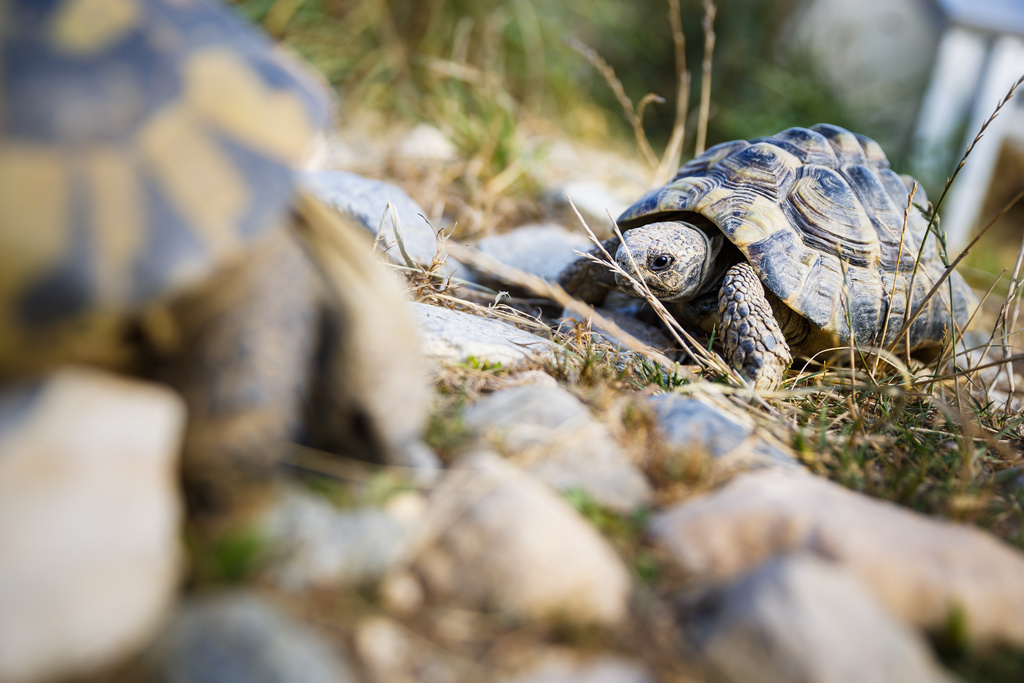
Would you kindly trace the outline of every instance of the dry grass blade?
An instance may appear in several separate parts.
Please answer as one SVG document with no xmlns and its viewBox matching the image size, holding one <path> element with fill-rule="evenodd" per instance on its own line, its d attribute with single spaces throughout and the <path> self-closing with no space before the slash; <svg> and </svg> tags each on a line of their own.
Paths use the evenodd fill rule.
<svg viewBox="0 0 1024 683">
<path fill-rule="evenodd" d="M 633 130 L 637 145 L 651 169 L 656 169 L 658 165 L 658 160 L 644 132 L 642 122 L 632 102 L 626 94 L 623 85 L 616 75 L 613 68 L 594 50 L 577 39 L 569 37 L 567 41 L 568 45 L 586 59 L 603 77 L 613 92 Z"/>
<path fill-rule="evenodd" d="M 593 324 L 631 350 L 643 355 L 665 368 L 675 372 L 686 379 L 693 380 L 698 379 L 685 368 L 670 360 L 663 354 L 640 341 L 595 311 L 592 307 L 570 295 L 558 285 L 546 281 L 538 276 L 504 264 L 472 248 L 456 244 L 450 244 L 448 248 L 454 257 L 500 279 L 517 285 L 538 296 L 550 299 L 581 317 L 591 319 Z"/>
<path fill-rule="evenodd" d="M 934 205 L 915 265 L 914 277 L 916 277 L 919 262 L 929 235 L 934 234 L 938 238 L 937 232 L 933 229 L 940 208 L 950 189 L 976 145 L 982 138 L 986 130 L 997 117 L 1004 106 L 1010 101 L 1016 90 L 1024 81 L 1023 74 L 1009 89 L 1004 97 L 986 120 L 962 156 L 954 172 L 947 181 L 938 201 Z M 1014 205 L 1024 196 L 1023 192 L 1012 199 L 996 217 L 986 225 L 950 265 L 924 298 L 912 316 L 905 314 L 904 322 L 893 344 L 893 348 L 907 332 L 909 328 L 924 309 L 927 303 L 956 266 L 969 252 L 982 236 Z M 912 277 L 908 298 L 912 296 L 914 279 Z M 909 304 L 905 313 L 909 314 Z"/>
<path fill-rule="evenodd" d="M 1010 302 L 1013 301 L 1013 312 L 1009 324 L 1009 329 L 1015 329 L 1019 311 L 1019 301 L 1018 292 L 1020 285 L 1020 272 L 1024 255 L 1024 238 L 1022 240 L 1010 281 L 1010 286 L 1005 300 L 1000 312 L 1000 318 L 1002 322 L 1003 340 L 1003 357 L 1009 356 L 1012 345 L 1012 337 L 1008 332 L 1007 318 L 1005 312 Z M 1011 397 L 1015 390 L 1015 382 L 1013 369 L 1006 365 L 1009 393 Z M 1009 395 L 1006 406 L 1009 410 Z"/>
<path fill-rule="evenodd" d="M 880 343 L 884 345 L 891 317 L 892 307 L 899 275 L 899 267 L 904 250 L 906 233 L 911 209 L 913 204 L 913 198 L 917 191 L 918 187 L 916 179 L 908 196 L 907 203 L 905 208 L 897 257 L 896 262 L 896 266 L 893 278 L 893 285 L 889 293 L 885 319 L 880 337 Z M 910 296 L 910 291 L 908 291 L 907 298 L 909 304 Z M 877 370 L 877 357 L 874 370 Z"/>
<path fill-rule="evenodd" d="M 928 301 L 933 297 L 940 287 L 949 277 L 963 259 L 968 255 L 970 251 L 995 223 L 999 221 L 1004 215 L 1024 197 L 1024 191 L 1021 191 L 1006 204 L 1002 209 L 971 241 L 957 257 L 946 268 L 942 274 L 923 298 L 921 303 L 905 321 L 895 339 L 892 346 L 893 349 L 908 331 L 910 327 L 924 309 Z"/>
<path fill-rule="evenodd" d="M 695 145 L 695 156 L 702 154 L 705 148 L 710 106 L 712 67 L 713 52 L 715 47 L 716 37 L 714 30 L 714 21 L 717 13 L 717 9 L 714 0 L 703 0 L 704 12 L 703 24 L 704 38 L 704 52 L 702 66 L 701 95 Z"/>
<path fill-rule="evenodd" d="M 682 151 L 684 143 L 690 91 L 690 75 L 686 67 L 685 42 L 685 34 L 683 33 L 679 0 L 669 0 L 669 17 L 672 33 L 677 81 L 676 109 L 672 132 L 668 143 L 652 180 L 652 186 L 658 186 L 665 183 L 674 173 L 681 163 Z"/>
</svg>

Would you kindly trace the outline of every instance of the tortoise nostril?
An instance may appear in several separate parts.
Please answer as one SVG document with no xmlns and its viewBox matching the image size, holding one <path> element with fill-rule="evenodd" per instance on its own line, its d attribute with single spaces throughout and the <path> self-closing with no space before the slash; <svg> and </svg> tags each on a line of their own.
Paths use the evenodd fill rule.
<svg viewBox="0 0 1024 683">
<path fill-rule="evenodd" d="M 673 263 L 674 259 L 670 256 L 662 254 L 653 258 L 650 263 L 650 269 L 654 271 L 661 271 L 666 269 Z"/>
</svg>

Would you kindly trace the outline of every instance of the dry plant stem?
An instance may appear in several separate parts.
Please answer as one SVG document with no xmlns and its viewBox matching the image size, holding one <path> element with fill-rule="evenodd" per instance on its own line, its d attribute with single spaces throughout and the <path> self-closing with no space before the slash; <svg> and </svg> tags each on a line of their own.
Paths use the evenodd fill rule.
<svg viewBox="0 0 1024 683">
<path fill-rule="evenodd" d="M 524 288 L 536 295 L 550 299 L 567 309 L 583 317 L 592 319 L 594 325 L 600 328 L 630 349 L 675 372 L 691 381 L 698 379 L 694 375 L 656 350 L 644 344 L 612 322 L 599 314 L 590 306 L 571 296 L 557 284 L 550 283 L 537 276 L 501 263 L 477 250 L 458 244 L 449 244 L 448 248 L 452 256 L 488 273 Z"/>
<path fill-rule="evenodd" d="M 1024 238 L 1022 240 L 1010 281 L 1010 285 L 1004 306 L 1010 301 L 1013 300 L 1013 312 L 1010 318 L 1009 329 L 1015 329 L 1019 311 L 1019 297 L 1017 296 L 1020 285 L 1019 277 L 1022 263 L 1024 259 Z M 1007 321 L 1004 316 L 1002 320 L 1003 340 L 1003 357 L 1010 355 L 1012 340 L 1008 334 Z M 1009 410 L 1009 401 L 1015 391 L 1015 383 L 1014 374 L 1011 367 L 1007 365 L 1006 370 L 1009 392 L 1005 410 Z"/>
<path fill-rule="evenodd" d="M 898 334 L 890 348 L 894 348 L 904 336 L 909 328 L 924 309 L 925 305 L 938 290 L 965 257 L 976 244 L 998 220 L 1002 218 L 1014 205 L 1024 197 L 1024 191 L 1021 191 L 1005 205 L 1001 211 L 978 233 L 956 258 L 946 268 L 944 272 L 933 285 L 914 312 L 902 325 Z"/>
<path fill-rule="evenodd" d="M 905 237 L 914 196 L 918 188 L 918 184 L 916 179 L 908 196 L 907 204 L 905 208 L 895 271 L 893 278 L 893 287 L 889 294 L 886 315 L 880 340 L 884 345 L 891 315 L 891 310 L 896 288 L 896 284 L 899 274 L 899 267 L 905 243 Z M 873 370 L 877 370 L 878 359 L 877 358 Z M 910 294 L 908 291 L 908 302 L 910 298 Z"/>
<path fill-rule="evenodd" d="M 712 61 L 716 38 L 714 30 L 714 21 L 717 13 L 717 9 L 714 0 L 703 0 L 704 11 L 703 28 L 705 41 L 702 68 L 701 95 L 695 147 L 695 156 L 702 154 L 705 148 L 710 106 L 712 66 Z"/>
<path fill-rule="evenodd" d="M 393 230 L 399 250 L 407 266 L 415 269 L 416 265 L 406 249 L 404 237 L 404 231 L 395 206 L 389 201 L 386 206 L 386 215 L 390 215 Z M 383 225 L 384 217 L 382 216 L 378 230 L 378 235 L 382 232 L 381 228 Z"/>
<path fill-rule="evenodd" d="M 671 136 L 652 180 L 652 188 L 666 183 L 680 165 L 685 137 L 686 122 L 690 90 L 690 75 L 686 67 L 685 42 L 685 34 L 683 33 L 679 0 L 668 0 L 669 8 L 668 12 L 672 33 L 677 81 L 676 110 Z"/>
<path fill-rule="evenodd" d="M 655 170 L 658 166 L 658 161 L 643 130 L 642 122 L 613 69 L 596 51 L 575 38 L 569 38 L 567 42 L 571 48 L 583 56 L 603 77 L 613 92 L 634 132 L 635 139 L 640 150 L 650 167 Z"/>
<path fill-rule="evenodd" d="M 1023 74 L 1011 87 L 990 116 L 982 125 L 979 131 L 962 156 L 956 168 L 951 176 L 947 181 L 941 194 L 934 206 L 918 256 L 908 295 L 912 295 L 914 280 L 926 240 L 930 234 L 940 208 L 950 188 L 976 145 L 983 136 L 984 132 L 1012 97 L 1016 90 L 1024 81 Z M 932 288 L 923 300 L 912 317 L 905 315 L 903 324 L 897 337 L 894 341 L 895 346 L 924 308 L 926 304 L 955 267 L 992 225 L 1016 203 L 1024 193 L 1024 191 L 1010 202 L 998 216 L 992 221 L 973 239 L 952 264 L 948 266 L 946 272 Z"/>
</svg>

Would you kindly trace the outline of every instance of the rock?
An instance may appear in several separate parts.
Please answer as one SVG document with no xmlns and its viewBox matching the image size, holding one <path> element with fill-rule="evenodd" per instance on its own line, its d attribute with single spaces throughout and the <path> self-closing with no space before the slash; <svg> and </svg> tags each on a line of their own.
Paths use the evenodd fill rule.
<svg viewBox="0 0 1024 683">
<path fill-rule="evenodd" d="M 412 307 L 420 328 L 424 354 L 432 359 L 453 362 L 467 362 L 471 357 L 482 363 L 499 363 L 508 366 L 527 359 L 553 358 L 556 347 L 551 341 L 521 330 L 508 323 L 450 309 L 413 302 Z"/>
<path fill-rule="evenodd" d="M 641 342 L 657 350 L 668 351 L 678 346 L 668 333 L 663 329 L 647 323 L 635 317 L 632 311 L 626 311 L 604 307 L 600 307 L 595 309 L 598 314 L 610 321 Z M 563 309 L 559 330 L 566 333 L 575 322 L 583 321 L 584 317 L 567 309 Z M 592 326 L 593 333 L 603 340 L 621 350 L 627 349 L 620 341 L 607 332 L 595 322 Z"/>
<path fill-rule="evenodd" d="M 382 181 L 365 178 L 359 175 L 343 171 L 304 172 L 301 177 L 304 185 L 322 201 L 363 227 L 374 237 L 380 236 L 388 247 L 387 256 L 394 263 L 404 264 L 405 260 L 395 242 L 395 229 L 387 206 L 389 202 L 394 206 L 398 216 L 406 250 L 411 258 L 419 264 L 429 265 L 437 253 L 438 243 L 435 230 L 424 217 L 428 214 L 400 188 Z M 448 258 L 447 265 L 438 272 L 446 276 L 458 270 L 461 278 L 465 270 L 454 259 Z"/>
<path fill-rule="evenodd" d="M 492 445 L 547 483 L 562 491 L 577 489 L 584 491 L 598 504 L 619 512 L 628 513 L 651 502 L 652 491 L 644 475 L 625 455 L 607 428 L 592 416 L 587 406 L 559 386 L 527 385 L 499 390 L 470 406 L 465 415 L 466 425 L 484 435 Z"/>
<path fill-rule="evenodd" d="M 426 522 L 430 541 L 416 558 L 415 565 L 430 593 L 474 606 L 489 605 L 510 616 L 527 620 L 554 619 L 574 623 L 614 624 L 626 616 L 631 588 L 629 573 L 606 541 L 565 501 L 541 483 L 492 454 L 483 452 L 466 457 L 447 475 L 433 495 Z"/>
<path fill-rule="evenodd" d="M 731 586 L 705 606 L 695 637 L 697 645 L 726 682 L 788 683 L 794 681 L 813 681 L 817 683 L 859 683 L 864 680 L 880 683 L 950 683 L 953 679 L 940 669 L 923 638 L 887 613 L 858 581 L 842 568 L 813 556 L 787 556 L 770 562 Z"/>
<path fill-rule="evenodd" d="M 0 410 L 0 680 L 11 682 L 43 680 L 104 666 L 132 653 L 152 635 L 174 599 L 180 572 L 180 531 L 181 509 L 176 468 L 185 415 L 182 401 L 168 389 L 91 370 L 66 368 L 31 390 L 16 396 L 7 394 Z"/>
<path fill-rule="evenodd" d="M 659 428 L 666 444 L 675 448 L 707 455 L 714 459 L 716 466 L 725 468 L 766 466 L 796 468 L 800 466 L 792 452 L 770 435 L 756 428 L 753 421 L 743 416 L 729 412 L 705 399 L 677 394 L 667 394 L 649 398 L 648 403 L 657 415 Z"/>
<path fill-rule="evenodd" d="M 602 239 L 612 236 L 612 221 L 624 212 L 633 203 L 617 195 L 615 191 L 599 182 L 591 181 L 576 181 L 555 188 L 548 193 L 547 199 L 553 206 L 553 210 L 558 211 L 565 224 L 584 232 L 583 228 L 569 203 L 570 200 L 585 220 L 591 230 Z"/>
<path fill-rule="evenodd" d="M 796 471 L 762 470 L 741 475 L 716 492 L 676 506 L 652 519 L 648 530 L 686 572 L 698 580 L 722 581 L 750 571 L 756 566 L 783 553 L 809 551 L 831 559 L 848 569 L 890 612 L 907 622 L 941 634 L 948 625 L 952 609 L 962 614 L 969 643 L 980 648 L 1000 644 L 1024 645 L 1024 555 L 977 529 L 936 520 L 844 488 L 830 481 Z"/>
<path fill-rule="evenodd" d="M 435 127 L 424 123 L 417 125 L 400 139 L 395 147 L 393 155 L 403 161 L 437 163 L 445 163 L 452 162 L 458 159 L 458 149 L 444 133 Z"/>
<path fill-rule="evenodd" d="M 654 683 L 654 678 L 645 666 L 635 661 L 614 655 L 601 655 L 584 660 L 566 655 L 545 658 L 548 660 L 528 671 L 506 680 L 505 683 Z"/>
<path fill-rule="evenodd" d="M 587 236 L 579 232 L 571 232 L 560 225 L 552 223 L 523 225 L 505 233 L 486 236 L 475 245 L 478 250 L 504 264 L 539 276 L 549 281 L 555 281 L 558 275 L 565 266 L 580 257 L 576 251 L 585 252 L 593 246 Z"/>
<path fill-rule="evenodd" d="M 160 683 L 355 683 L 357 679 L 346 660 L 339 654 L 337 645 L 329 645 L 318 634 L 254 594 L 236 593 L 203 597 L 186 602 L 147 655 L 148 680 Z"/>
<path fill-rule="evenodd" d="M 264 518 L 263 533 L 278 558 L 269 573 L 280 586 L 293 591 L 309 588 L 360 584 L 375 581 L 404 557 L 410 546 L 415 526 L 415 520 L 404 520 L 384 509 L 365 508 L 352 510 L 338 509 L 328 501 L 311 493 L 296 489 L 286 493 Z"/>
<path fill-rule="evenodd" d="M 386 617 L 374 615 L 365 617 L 358 622 L 355 634 L 355 647 L 371 681 L 379 683 L 453 683 L 461 681 L 481 681 L 480 666 L 467 658 L 456 655 L 446 647 L 434 645 L 430 639 L 419 637 L 398 622 Z"/>
</svg>

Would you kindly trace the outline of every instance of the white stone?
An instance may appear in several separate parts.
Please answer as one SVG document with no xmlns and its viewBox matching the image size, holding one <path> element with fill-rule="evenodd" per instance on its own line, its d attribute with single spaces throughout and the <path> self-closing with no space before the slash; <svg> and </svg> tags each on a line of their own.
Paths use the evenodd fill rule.
<svg viewBox="0 0 1024 683">
<path fill-rule="evenodd" d="M 814 681 L 818 683 L 952 683 L 953 679 L 940 669 L 922 636 L 890 616 L 858 581 L 841 567 L 813 556 L 788 556 L 770 563 L 732 585 L 700 610 L 702 623 L 695 629 L 697 646 L 727 682 L 788 683 L 792 681 Z"/>
<path fill-rule="evenodd" d="M 510 456 L 513 461 L 556 488 L 565 491 L 576 489 L 584 491 L 596 502 L 615 511 L 627 513 L 651 502 L 652 490 L 644 475 L 626 456 L 606 426 L 592 416 L 588 407 L 560 386 L 526 385 L 501 390 L 489 395 L 470 407 L 465 414 L 466 425 L 484 435 L 496 449 Z"/>
<path fill-rule="evenodd" d="M 724 581 L 745 573 L 775 556 L 801 550 L 830 558 L 850 571 L 889 611 L 906 622 L 940 633 L 947 627 L 953 609 L 963 614 L 968 641 L 979 647 L 1002 644 L 1024 646 L 1024 555 L 978 529 L 932 519 L 898 506 L 854 492 L 825 479 L 796 471 L 765 469 L 741 475 L 716 492 L 680 504 L 653 518 L 648 528 L 654 538 L 688 574 L 698 580 Z"/>
<path fill-rule="evenodd" d="M 417 125 L 400 139 L 395 147 L 394 154 L 400 163 L 405 161 L 442 163 L 455 161 L 458 157 L 458 149 L 444 133 L 435 127 L 424 123 Z"/>
<path fill-rule="evenodd" d="M 178 453 L 185 419 L 183 402 L 168 389 L 91 370 L 70 368 L 59 371 L 15 409 L 8 394 L 6 409 L 0 409 L 0 680 L 13 683 L 47 679 L 108 664 L 133 652 L 150 638 L 174 598 L 180 571 L 180 530 L 181 512 L 177 476 Z"/>
<path fill-rule="evenodd" d="M 432 497 L 432 506 L 427 519 L 425 546 L 414 562 L 430 593 L 473 606 L 489 605 L 510 616 L 523 619 L 553 619 L 576 623 L 616 624 L 626 616 L 631 588 L 630 574 L 606 541 L 566 502 L 545 485 L 490 453 L 480 453 L 463 459 L 458 467 L 449 472 Z"/>
<path fill-rule="evenodd" d="M 388 207 L 389 203 L 394 207 L 406 251 L 412 260 L 423 265 L 429 265 L 438 252 L 438 241 L 435 228 L 424 218 L 427 214 L 404 190 L 392 184 L 343 171 L 304 172 L 301 177 L 304 186 L 325 203 L 363 227 L 370 234 L 383 240 L 390 261 L 404 265 L 405 260 L 397 243 L 396 227 Z M 439 271 L 445 275 L 464 270 L 454 259 L 448 259 L 447 265 Z"/>
<path fill-rule="evenodd" d="M 478 250 L 504 264 L 539 276 L 549 281 L 555 281 L 558 275 L 565 266 L 580 257 L 577 252 L 585 252 L 593 246 L 588 237 L 581 232 L 571 232 L 560 225 L 551 223 L 523 225 L 505 233 L 487 236 L 475 244 Z"/>
<path fill-rule="evenodd" d="M 430 358 L 451 362 L 466 362 L 472 357 L 481 362 L 509 365 L 525 360 L 553 356 L 555 346 L 551 341 L 521 330 L 508 323 L 463 312 L 421 303 L 412 303 L 413 311 L 420 327 L 424 355 Z"/>
<path fill-rule="evenodd" d="M 400 508 L 397 514 L 382 509 L 366 508 L 352 510 L 338 509 L 325 499 L 308 492 L 296 489 L 286 493 L 266 515 L 262 527 L 264 536 L 273 547 L 277 560 L 272 563 L 269 574 L 282 587 L 295 591 L 313 587 L 328 587 L 366 583 L 377 580 L 404 557 L 410 546 L 418 516 L 405 515 Z"/>
</svg>

